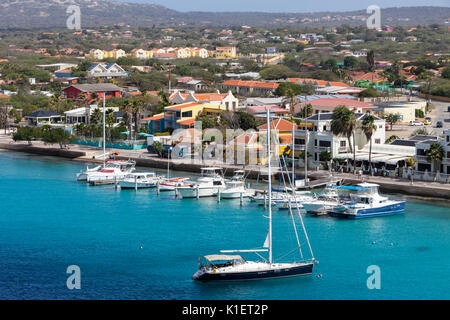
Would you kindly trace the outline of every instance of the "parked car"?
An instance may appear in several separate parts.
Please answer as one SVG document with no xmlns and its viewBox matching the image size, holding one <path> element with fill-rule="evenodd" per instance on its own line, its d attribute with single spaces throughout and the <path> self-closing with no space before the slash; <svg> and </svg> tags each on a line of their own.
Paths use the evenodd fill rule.
<svg viewBox="0 0 450 320">
<path fill-rule="evenodd" d="M 424 124 L 422 122 L 416 121 L 410 121 L 409 125 L 412 126 L 423 126 Z"/>
<path fill-rule="evenodd" d="M 430 125 L 432 124 L 432 120 L 431 117 L 425 117 L 425 119 L 423 123 L 425 125 Z"/>
<path fill-rule="evenodd" d="M 443 126 L 443 125 L 442 121 L 437 121 L 436 124 L 436 128 L 442 128 Z"/>
</svg>

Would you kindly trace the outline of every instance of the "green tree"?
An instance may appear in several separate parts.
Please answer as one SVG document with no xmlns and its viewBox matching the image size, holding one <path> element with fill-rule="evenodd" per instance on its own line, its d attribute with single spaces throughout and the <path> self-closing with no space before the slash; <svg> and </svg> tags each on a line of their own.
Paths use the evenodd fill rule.
<svg viewBox="0 0 450 320">
<path fill-rule="evenodd" d="M 443 69 L 442 74 L 441 74 L 443 78 L 448 79 L 450 79 L 450 67 L 445 67 L 447 68 Z"/>
<path fill-rule="evenodd" d="M 358 97 L 378 97 L 379 95 L 376 89 L 372 88 L 368 88 L 362 91 L 358 94 Z"/>
<path fill-rule="evenodd" d="M 367 54 L 366 59 L 369 66 L 369 71 L 374 71 L 375 69 L 375 55 L 374 50 L 369 50 Z"/>
<path fill-rule="evenodd" d="M 374 122 L 375 121 L 375 117 L 371 115 L 366 115 L 362 122 L 361 128 L 364 134 L 369 141 L 369 170 L 373 169 L 372 168 L 372 162 L 371 164 L 372 156 L 372 137 L 377 128 L 377 127 Z"/>
<path fill-rule="evenodd" d="M 90 117 L 90 123 L 95 124 L 101 124 L 103 120 L 103 116 L 102 112 L 99 108 L 95 108 L 92 113 Z"/>
<path fill-rule="evenodd" d="M 348 56 L 344 58 L 344 66 L 348 69 L 353 69 L 357 67 L 358 65 L 358 59 L 356 57 L 350 56 Z"/>
<path fill-rule="evenodd" d="M 393 142 L 394 140 L 399 139 L 399 137 L 395 135 L 391 135 L 390 137 L 386 139 L 385 144 L 389 144 Z"/>
<path fill-rule="evenodd" d="M 117 118 L 115 114 L 113 109 L 107 109 L 105 112 L 105 124 L 108 129 L 108 138 L 110 142 L 112 139 L 111 131 L 114 125 L 117 121 Z"/>
<path fill-rule="evenodd" d="M 236 112 L 236 113 L 239 119 L 239 124 L 240 128 L 244 130 L 244 131 L 250 129 L 256 129 L 257 123 L 255 118 L 253 115 L 246 112 L 240 111 Z"/>
<path fill-rule="evenodd" d="M 271 65 L 265 67 L 259 72 L 261 77 L 262 78 L 268 80 L 287 79 L 285 78 L 291 77 L 296 75 L 297 74 L 288 67 L 283 65 Z"/>
<path fill-rule="evenodd" d="M 302 94 L 302 86 L 298 84 L 288 81 L 284 82 L 281 82 L 277 88 L 274 92 L 275 95 L 280 96 L 287 96 L 289 91 L 293 93 L 294 95 L 298 95 Z"/>
<path fill-rule="evenodd" d="M 425 151 L 425 154 L 430 162 L 432 162 L 435 169 L 435 171 L 439 171 L 438 168 L 439 168 L 439 164 L 442 160 L 444 156 L 444 150 L 441 144 L 440 144 L 436 142 L 431 144 L 428 150 Z"/>
<path fill-rule="evenodd" d="M 385 115 L 384 118 L 386 121 L 390 126 L 390 130 L 392 130 L 394 124 L 400 121 L 400 115 L 398 114 L 389 113 Z"/>
<path fill-rule="evenodd" d="M 354 118 L 354 112 L 350 110 L 345 106 L 341 105 L 342 106 L 337 106 L 333 112 L 331 124 L 331 130 L 335 135 L 339 135 L 344 136 L 347 138 L 350 150 L 354 154 L 354 158 L 353 165 L 355 166 L 356 149 L 355 140 L 355 136 L 356 122 Z M 353 135 L 353 146 L 352 148 L 351 138 Z"/>
</svg>

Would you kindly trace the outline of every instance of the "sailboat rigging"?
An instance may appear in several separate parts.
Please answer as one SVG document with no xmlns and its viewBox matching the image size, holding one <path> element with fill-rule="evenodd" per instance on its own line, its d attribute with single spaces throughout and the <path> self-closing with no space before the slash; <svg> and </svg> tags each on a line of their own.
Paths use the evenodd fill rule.
<svg viewBox="0 0 450 320">
<path fill-rule="evenodd" d="M 312 274 L 315 261 L 300 211 L 298 213 L 305 236 L 311 255 L 311 259 L 305 259 L 301 249 L 299 237 L 296 229 L 294 217 L 291 206 L 291 201 L 289 201 L 289 208 L 301 257 L 301 262 L 273 262 L 273 247 L 272 238 L 273 234 L 272 223 L 272 214 L 271 155 L 270 118 L 269 109 L 267 109 L 267 148 L 268 178 L 268 211 L 269 229 L 263 247 L 258 249 L 234 250 L 221 250 L 222 254 L 208 255 L 200 258 L 199 270 L 192 276 L 193 280 L 206 281 L 241 280 L 251 280 L 277 278 Z M 260 257 L 262 261 L 251 261 L 243 259 L 240 255 L 229 255 L 233 253 L 253 253 Z M 262 252 L 268 252 L 268 259 L 263 258 Z"/>
</svg>

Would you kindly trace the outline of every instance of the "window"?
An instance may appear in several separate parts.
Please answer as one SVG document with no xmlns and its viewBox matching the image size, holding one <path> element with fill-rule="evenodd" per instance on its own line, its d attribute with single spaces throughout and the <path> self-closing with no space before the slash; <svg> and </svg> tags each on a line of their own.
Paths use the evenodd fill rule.
<svg viewBox="0 0 450 320">
<path fill-rule="evenodd" d="M 340 147 L 346 147 L 346 141 L 340 141 Z"/>
<path fill-rule="evenodd" d="M 325 124 L 323 127 L 323 131 L 326 131 L 327 129 Z"/>
<path fill-rule="evenodd" d="M 319 141 L 319 146 L 322 147 L 331 147 L 331 142 L 329 141 Z"/>
<path fill-rule="evenodd" d="M 419 155 L 425 155 L 425 153 L 424 149 L 417 149 L 416 154 Z"/>
<path fill-rule="evenodd" d="M 192 117 L 192 110 L 190 111 L 184 112 L 182 113 L 182 117 Z"/>
<path fill-rule="evenodd" d="M 298 145 L 304 145 L 305 143 L 305 139 L 295 138 L 295 144 Z"/>
<path fill-rule="evenodd" d="M 379 139 L 375 139 L 375 144 L 380 144 L 381 142 L 381 140 Z"/>
</svg>

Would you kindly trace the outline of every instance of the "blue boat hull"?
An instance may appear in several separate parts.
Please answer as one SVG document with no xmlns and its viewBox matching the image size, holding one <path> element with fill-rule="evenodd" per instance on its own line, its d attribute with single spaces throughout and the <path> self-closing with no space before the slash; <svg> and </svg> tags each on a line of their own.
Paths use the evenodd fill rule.
<svg viewBox="0 0 450 320">
<path fill-rule="evenodd" d="M 391 205 L 381 207 L 364 209 L 359 209 L 356 214 L 351 214 L 344 212 L 330 212 L 330 215 L 338 217 L 344 217 L 354 219 L 367 218 L 381 216 L 385 216 L 399 214 L 404 213 L 405 205 L 405 201 L 400 201 L 396 203 Z"/>
<path fill-rule="evenodd" d="M 212 273 L 204 272 L 200 270 L 196 272 L 193 276 L 193 280 L 202 281 L 224 281 L 249 280 L 268 279 L 285 277 L 305 275 L 312 275 L 314 263 L 312 262 L 301 266 L 278 270 L 272 270 L 261 272 L 252 272 L 230 273 Z"/>
</svg>

